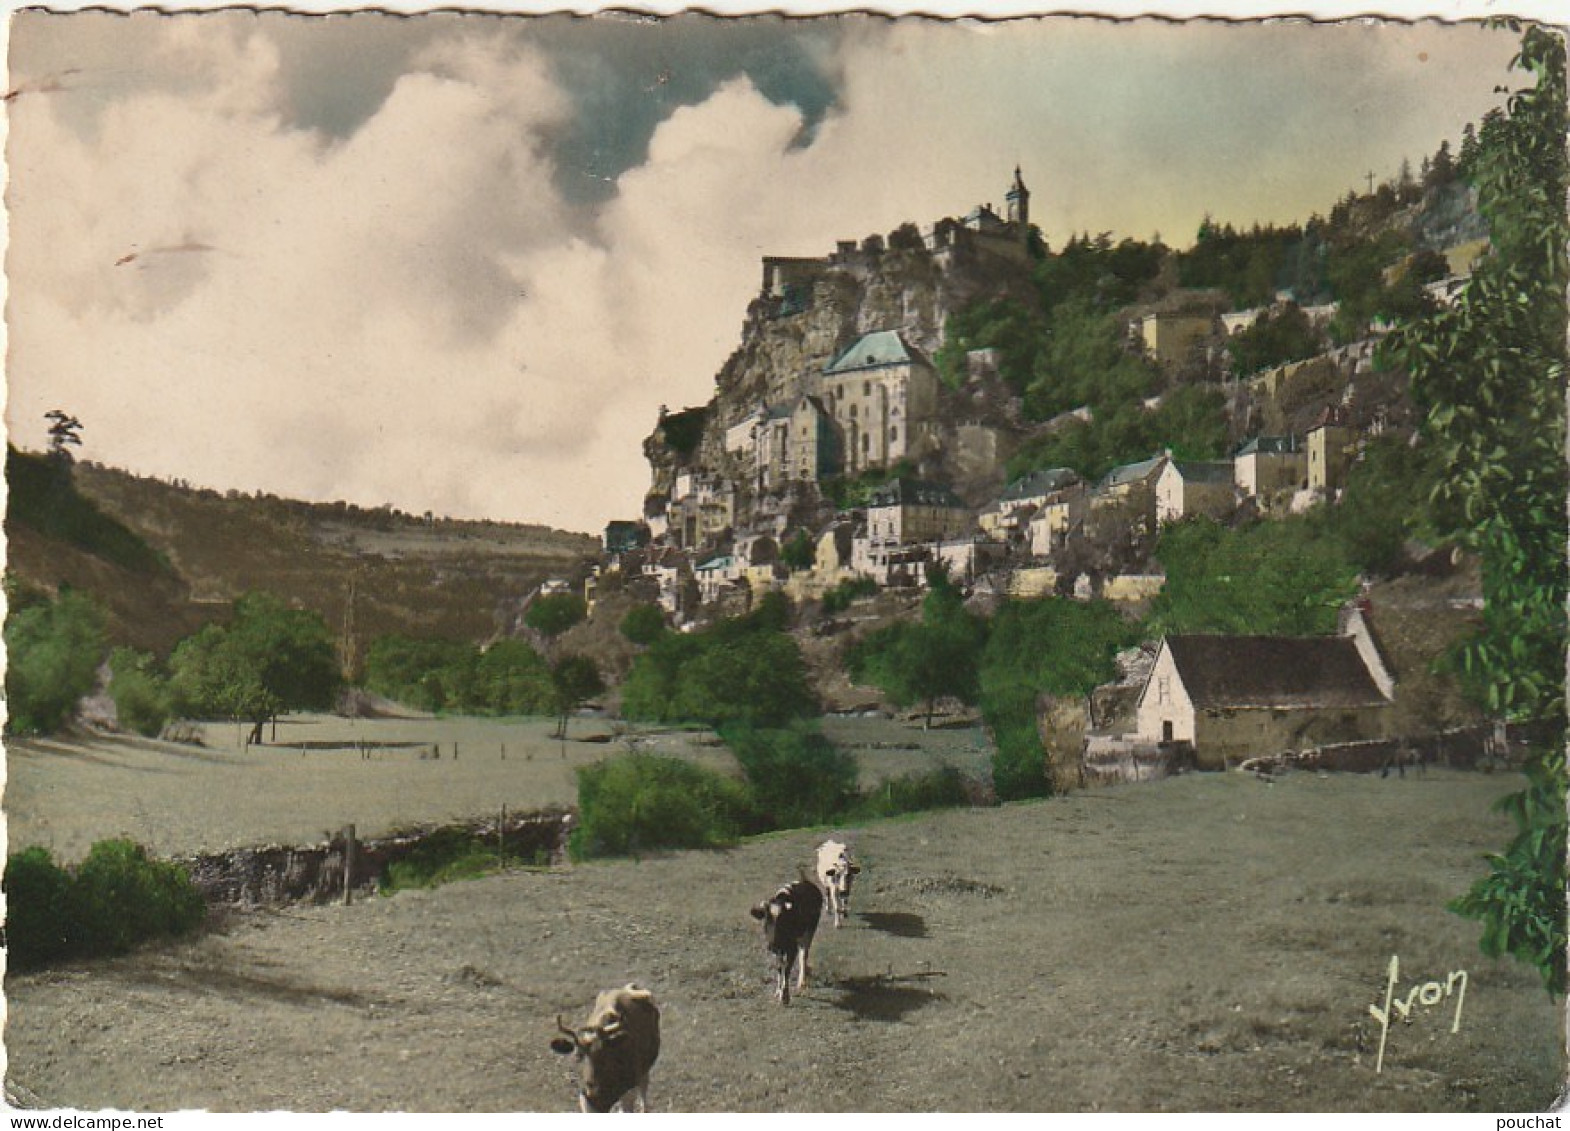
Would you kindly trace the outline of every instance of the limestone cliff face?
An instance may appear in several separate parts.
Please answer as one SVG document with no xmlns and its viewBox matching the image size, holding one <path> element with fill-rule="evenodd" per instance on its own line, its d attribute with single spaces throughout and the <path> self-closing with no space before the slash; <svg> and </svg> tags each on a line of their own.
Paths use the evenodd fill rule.
<svg viewBox="0 0 1570 1131">
<path fill-rule="evenodd" d="M 816 390 L 819 373 L 861 335 L 886 330 L 898 330 L 905 341 L 930 360 L 941 346 L 948 316 L 977 298 L 1012 294 L 1033 303 L 1026 262 L 961 244 L 936 254 L 924 248 L 877 249 L 865 246 L 810 264 L 810 276 L 780 293 L 763 292 L 750 304 L 739 346 L 716 375 L 716 395 L 705 407 L 701 438 L 687 450 L 671 442 L 668 417 L 643 444 L 654 475 L 647 510 L 659 508 L 672 490 L 678 473 L 688 470 L 729 481 L 737 491 L 736 527 L 743 528 L 757 516 L 749 461 L 726 451 L 726 432 L 762 408 L 786 404 Z M 1012 449 L 1011 433 L 1018 430 L 1018 408 L 1002 383 L 980 371 L 958 391 L 943 389 L 937 418 L 941 425 L 937 440 L 920 459 L 920 474 L 949 482 L 967 499 L 1002 486 L 1002 463 Z"/>
</svg>

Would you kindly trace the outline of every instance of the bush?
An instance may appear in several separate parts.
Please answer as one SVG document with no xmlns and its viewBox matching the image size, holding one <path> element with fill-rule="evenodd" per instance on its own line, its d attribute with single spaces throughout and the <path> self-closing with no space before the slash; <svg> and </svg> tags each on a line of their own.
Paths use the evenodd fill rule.
<svg viewBox="0 0 1570 1131">
<path fill-rule="evenodd" d="M 934 809 L 967 806 L 971 801 L 971 790 L 961 772 L 954 766 L 945 766 L 928 772 L 885 781 L 863 794 L 852 810 L 856 820 L 869 820 Z"/>
<path fill-rule="evenodd" d="M 10 716 L 6 727 L 14 734 L 49 733 L 59 729 L 71 716 L 79 699 L 92 691 L 105 649 L 103 613 L 91 599 L 77 592 L 65 591 L 53 602 L 31 605 L 12 614 L 3 626 L 7 652 L 6 695 Z"/>
<path fill-rule="evenodd" d="M 68 928 L 75 932 L 73 950 L 86 955 L 125 953 L 141 942 L 158 936 L 187 934 L 201 924 L 205 916 L 205 903 L 182 867 L 148 858 L 145 849 L 127 840 L 101 841 L 93 845 L 86 860 L 76 869 L 69 900 Z"/>
<path fill-rule="evenodd" d="M 454 881 L 482 877 L 510 864 L 545 865 L 549 856 L 541 849 L 526 859 L 515 853 L 499 852 L 495 838 L 466 829 L 453 827 L 437 830 L 425 838 L 404 857 L 389 864 L 382 877 L 379 889 L 386 896 L 400 890 L 428 888 Z"/>
<path fill-rule="evenodd" d="M 879 587 L 874 579 L 866 577 L 858 577 L 843 581 L 825 594 L 822 600 L 822 612 L 827 615 L 835 615 L 847 609 L 854 600 L 861 597 L 875 595 Z"/>
<path fill-rule="evenodd" d="M 146 939 L 190 933 L 205 920 L 205 903 L 185 871 L 177 865 L 148 859 L 144 848 L 125 840 L 106 840 L 93 845 L 86 860 L 71 873 L 55 865 L 46 849 L 28 848 L 9 857 L 4 878 L 7 897 L 6 943 L 11 961 L 20 969 L 66 958 L 125 953 Z"/>
<path fill-rule="evenodd" d="M 157 737 L 173 713 L 173 695 L 167 681 L 158 670 L 152 656 L 126 648 L 116 648 L 112 654 L 109 693 L 115 704 L 120 727 L 148 737 Z"/>
<path fill-rule="evenodd" d="M 751 790 L 755 813 L 752 832 L 828 823 L 842 815 L 856 798 L 858 770 L 854 757 L 833 745 L 812 723 L 798 723 L 783 729 L 759 729 L 744 725 L 725 728 L 721 734 L 742 767 Z"/>
<path fill-rule="evenodd" d="M 725 775 L 676 759 L 631 753 L 578 769 L 579 824 L 568 842 L 573 859 L 634 854 L 652 849 L 716 847 L 734 843 L 743 831 L 753 806 L 745 784 Z"/>
<path fill-rule="evenodd" d="M 55 864 L 48 850 L 40 847 L 30 847 L 10 856 L 5 870 L 4 885 L 7 901 L 5 940 L 9 963 L 14 970 L 34 968 L 66 956 L 70 943 L 67 927 L 67 903 L 71 882 L 69 874 Z"/>
</svg>

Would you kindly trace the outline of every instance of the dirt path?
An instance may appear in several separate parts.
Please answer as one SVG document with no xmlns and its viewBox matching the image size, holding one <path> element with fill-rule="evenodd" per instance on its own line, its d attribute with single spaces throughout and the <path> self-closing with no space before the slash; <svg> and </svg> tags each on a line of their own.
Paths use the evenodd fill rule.
<svg viewBox="0 0 1570 1131">
<path fill-rule="evenodd" d="M 1487 805 L 1516 779 L 1432 771 L 1423 779 L 1293 775 L 1267 786 L 1246 775 L 1199 775 L 995 810 L 950 812 L 849 830 L 865 868 L 847 928 L 820 932 L 814 988 L 788 1010 L 771 1004 L 747 906 L 805 863 L 821 834 L 790 833 L 719 851 L 519 873 L 359 903 L 247 915 L 194 944 L 9 980 L 9 1078 L 50 1103 L 93 1108 L 566 1110 L 573 1095 L 562 1061 L 546 1049 L 555 1013 L 580 1010 L 598 989 L 635 979 L 654 989 L 663 1007 L 665 1045 L 653 1082 L 656 1110 L 1529 1110 L 1547 1107 L 1564 1077 L 1561 1016 L 1528 969 L 1479 957 L 1476 926 L 1442 910 L 1508 830 Z M 1367 1006 L 1383 999 L 1390 956 L 1401 958 L 1401 992 L 1463 968 L 1470 976 L 1458 1033 L 1448 1000 L 1391 1027 L 1383 1073 L 1372 1065 L 1379 1034 Z"/>
</svg>

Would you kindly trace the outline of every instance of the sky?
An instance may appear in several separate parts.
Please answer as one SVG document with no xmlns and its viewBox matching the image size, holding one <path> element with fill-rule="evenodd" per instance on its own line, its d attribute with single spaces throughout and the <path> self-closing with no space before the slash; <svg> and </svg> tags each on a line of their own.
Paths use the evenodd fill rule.
<svg viewBox="0 0 1570 1131">
<path fill-rule="evenodd" d="M 83 421 L 83 458 L 198 485 L 596 532 L 611 518 L 636 518 L 651 478 L 640 449 L 660 410 L 705 403 L 760 284 L 762 255 L 826 255 L 837 242 L 1001 203 L 1017 164 L 1032 192 L 1032 216 L 1052 246 L 1081 231 L 1189 244 L 1204 214 L 1235 223 L 1299 221 L 1433 151 L 1502 100 L 1517 37 L 1474 25 L 1045 19 L 967 23 L 852 15 L 817 20 L 457 15 L 21 12 L 11 19 L 8 82 L 7 431 L 19 446 L 43 448 L 46 410 L 62 407 Z"/>
</svg>

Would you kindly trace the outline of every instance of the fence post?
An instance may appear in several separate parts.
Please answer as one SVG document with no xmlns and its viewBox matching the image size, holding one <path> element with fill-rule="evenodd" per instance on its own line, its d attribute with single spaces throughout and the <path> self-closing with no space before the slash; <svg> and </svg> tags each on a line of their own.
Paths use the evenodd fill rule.
<svg viewBox="0 0 1570 1131">
<path fill-rule="evenodd" d="M 506 805 L 502 804 L 497 836 L 498 844 L 498 863 L 499 867 L 505 867 L 505 837 Z"/>
<path fill-rule="evenodd" d="M 356 850 L 356 827 L 353 823 L 344 828 L 344 883 L 343 902 L 345 906 L 351 905 Z"/>
</svg>

